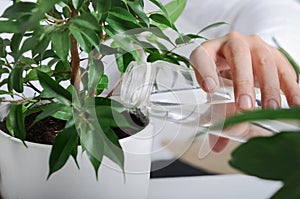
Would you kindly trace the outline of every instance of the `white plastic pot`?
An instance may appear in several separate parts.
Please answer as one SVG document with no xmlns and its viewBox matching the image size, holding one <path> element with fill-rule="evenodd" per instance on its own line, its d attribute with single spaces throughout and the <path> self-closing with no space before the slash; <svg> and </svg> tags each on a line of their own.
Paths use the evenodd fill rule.
<svg viewBox="0 0 300 199">
<path fill-rule="evenodd" d="M 78 160 L 80 167 L 79 171 L 74 161 L 71 157 L 65 166 L 60 170 L 52 175 L 49 180 L 46 179 L 49 172 L 48 161 L 51 149 L 51 145 L 46 145 L 27 142 L 28 148 L 26 148 L 19 140 L 8 135 L 0 131 L 0 155 L 1 193 L 4 199 L 97 199 L 117 199 L 121 198 L 140 199 L 146 199 L 150 177 L 150 172 L 152 137 L 153 128 L 151 122 L 145 129 L 134 135 L 120 140 L 120 142 L 125 154 L 125 179 L 123 173 L 117 165 L 104 156 L 99 172 L 99 180 L 97 181 L 95 176 L 95 172 L 85 153 L 81 154 L 81 146 L 78 150 Z"/>
</svg>

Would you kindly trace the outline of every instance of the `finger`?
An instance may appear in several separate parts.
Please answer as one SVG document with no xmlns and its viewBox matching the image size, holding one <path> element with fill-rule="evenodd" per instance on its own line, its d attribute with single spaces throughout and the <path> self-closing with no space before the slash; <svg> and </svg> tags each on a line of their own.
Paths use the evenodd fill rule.
<svg viewBox="0 0 300 199">
<path fill-rule="evenodd" d="M 255 48 L 251 50 L 252 54 L 252 58 L 253 68 L 254 72 L 258 79 L 261 91 L 261 95 L 262 105 L 263 108 L 268 108 L 275 109 L 281 107 L 280 86 L 277 68 L 274 58 L 273 60 L 273 55 L 270 50 L 270 49 L 265 46 L 257 43 Z"/>
<path fill-rule="evenodd" d="M 253 109 L 255 104 L 254 83 L 253 76 L 252 63 L 250 51 L 249 47 L 245 41 L 236 33 L 232 33 L 228 35 L 229 39 L 223 46 L 222 51 L 225 57 L 232 69 L 235 97 L 237 107 L 239 111 L 249 110 Z"/>
<path fill-rule="evenodd" d="M 214 152 L 219 152 L 223 151 L 228 144 L 229 143 L 229 139 L 221 137 L 220 137 L 213 135 L 209 135 L 209 142 L 210 146 Z"/>
<path fill-rule="evenodd" d="M 201 46 L 200 46 L 194 50 L 191 54 L 190 59 L 190 63 L 193 68 L 194 68 L 196 77 L 200 86 L 207 92 L 213 92 L 217 90 L 219 86 L 218 78 L 216 70 L 216 66 L 213 59 L 210 56 L 205 48 Z"/>
<path fill-rule="evenodd" d="M 292 106 L 300 106 L 300 90 L 299 86 L 297 82 L 297 75 L 295 71 L 291 65 L 285 57 L 277 50 L 272 51 L 276 60 L 281 89 L 285 95 L 289 105 Z"/>
</svg>

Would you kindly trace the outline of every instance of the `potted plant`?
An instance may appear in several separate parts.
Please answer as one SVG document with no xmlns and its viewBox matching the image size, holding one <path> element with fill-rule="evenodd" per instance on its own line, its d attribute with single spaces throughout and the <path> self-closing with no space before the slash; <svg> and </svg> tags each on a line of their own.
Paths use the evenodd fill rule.
<svg viewBox="0 0 300 199">
<path fill-rule="evenodd" d="M 118 101 L 111 98 L 111 93 L 105 96 L 101 93 L 107 89 L 109 77 L 105 73 L 106 57 L 113 57 L 120 72 L 124 72 L 131 61 L 141 61 L 141 50 L 145 54 L 148 62 L 160 60 L 176 63 L 183 62 L 188 65 L 188 59 L 172 51 L 178 46 L 201 36 L 192 34 L 186 35 L 180 34 L 174 23 L 184 8 L 186 1 L 171 1 L 166 7 L 156 0 L 148 0 L 158 8 L 157 12 L 145 13 L 143 0 L 40 0 L 31 2 L 19 0 L 14 0 L 11 6 L 6 9 L 0 19 L 0 43 L 1 107 L 2 120 L 1 124 L 0 141 L 1 152 L 0 157 L 1 189 L 4 198 L 94 198 L 98 197 L 111 198 L 129 197 L 134 198 L 146 198 L 150 167 L 151 133 L 151 126 L 147 117 L 141 110 L 128 108 Z M 162 30 L 167 27 L 178 33 L 178 38 L 173 42 Z M 138 133 L 120 140 L 124 133 L 139 131 Z M 137 36 L 147 32 L 144 38 Z M 167 49 L 169 44 L 173 50 Z M 33 93 L 28 98 L 27 93 Z"/>
</svg>

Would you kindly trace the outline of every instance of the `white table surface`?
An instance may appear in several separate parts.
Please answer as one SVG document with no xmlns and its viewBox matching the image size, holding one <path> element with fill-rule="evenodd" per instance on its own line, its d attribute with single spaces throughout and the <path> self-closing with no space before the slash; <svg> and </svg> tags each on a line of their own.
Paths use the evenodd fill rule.
<svg viewBox="0 0 300 199">
<path fill-rule="evenodd" d="M 273 195 L 282 185 L 281 183 L 276 181 L 272 181 L 262 180 L 255 177 L 248 176 L 241 174 L 233 174 L 229 175 L 202 176 L 188 177 L 160 178 L 150 179 L 150 186 L 149 195 L 148 199 L 266 199 Z"/>
</svg>

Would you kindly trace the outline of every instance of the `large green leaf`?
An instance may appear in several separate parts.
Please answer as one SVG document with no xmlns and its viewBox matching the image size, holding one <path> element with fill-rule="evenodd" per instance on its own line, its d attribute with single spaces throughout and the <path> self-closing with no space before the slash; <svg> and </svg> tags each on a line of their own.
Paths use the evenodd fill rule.
<svg viewBox="0 0 300 199">
<path fill-rule="evenodd" d="M 50 156 L 49 163 L 49 171 L 48 178 L 55 172 L 63 167 L 69 158 L 73 151 L 74 147 L 78 147 L 78 135 L 75 126 L 71 126 L 73 127 L 66 128 L 61 132 L 58 134 L 53 145 Z"/>
<path fill-rule="evenodd" d="M 70 105 L 72 101 L 72 97 L 71 93 L 67 91 L 67 90 L 60 85 L 54 80 L 45 73 L 40 71 L 37 71 L 38 76 L 40 84 L 44 89 L 44 95 L 47 97 L 56 99 L 63 104 L 68 105 Z"/>
<path fill-rule="evenodd" d="M 287 179 L 285 180 L 284 185 L 277 193 L 272 196 L 272 199 L 286 199 L 284 198 L 293 199 L 299 199 L 300 197 L 300 188 L 299 190 L 300 184 L 300 172 L 298 171 L 297 170 L 294 174 Z"/>
<path fill-rule="evenodd" d="M 230 161 L 230 165 L 248 174 L 256 176 L 261 178 L 275 180 L 281 180 L 283 181 L 292 175 L 299 170 L 300 164 L 300 132 L 283 132 L 270 137 L 257 137 L 251 139 L 246 143 L 237 148 L 232 154 L 232 158 Z"/>
</svg>

